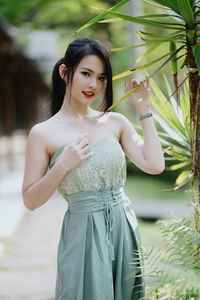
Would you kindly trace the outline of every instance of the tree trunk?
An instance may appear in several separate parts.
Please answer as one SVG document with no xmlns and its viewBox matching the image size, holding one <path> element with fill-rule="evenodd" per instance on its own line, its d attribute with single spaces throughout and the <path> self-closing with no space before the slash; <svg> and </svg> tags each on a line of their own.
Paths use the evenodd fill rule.
<svg viewBox="0 0 200 300">
<path fill-rule="evenodd" d="M 197 100 L 198 104 L 197 111 L 197 123 L 196 140 L 196 165 L 195 167 L 197 172 L 198 180 L 198 191 L 199 197 L 198 202 L 200 206 L 200 96 L 199 94 Z M 198 89 L 200 95 L 200 80 L 199 81 L 199 87 Z"/>
<path fill-rule="evenodd" d="M 198 208 L 200 203 L 200 80 L 197 69 L 191 46 L 188 43 L 187 48 L 187 52 L 186 65 L 188 69 L 189 73 L 189 81 L 190 103 L 190 117 L 191 139 L 191 146 L 192 166 L 192 170 L 194 175 L 190 183 L 190 187 L 192 192 L 192 199 L 194 210 L 194 215 L 196 228 L 199 233 L 200 231 L 200 223 L 199 212 Z M 196 188 L 195 183 L 197 177 L 198 179 L 198 183 L 197 196 L 196 193 Z M 192 134 L 194 128 L 194 135 Z"/>
</svg>

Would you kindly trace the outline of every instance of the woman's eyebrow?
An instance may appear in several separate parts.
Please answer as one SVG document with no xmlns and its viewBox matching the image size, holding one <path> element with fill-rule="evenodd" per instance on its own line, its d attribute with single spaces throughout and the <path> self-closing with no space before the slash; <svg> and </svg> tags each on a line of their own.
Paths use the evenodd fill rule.
<svg viewBox="0 0 200 300">
<path fill-rule="evenodd" d="M 91 69 L 84 67 L 82 67 L 80 68 L 88 71 L 93 73 L 95 72 Z M 100 73 L 102 74 L 98 74 L 101 75 L 106 75 L 106 73 Z"/>
</svg>

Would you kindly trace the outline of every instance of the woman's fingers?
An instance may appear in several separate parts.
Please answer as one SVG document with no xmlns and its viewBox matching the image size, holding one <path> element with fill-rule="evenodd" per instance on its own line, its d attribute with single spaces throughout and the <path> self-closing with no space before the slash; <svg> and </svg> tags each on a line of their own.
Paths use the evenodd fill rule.
<svg viewBox="0 0 200 300">
<path fill-rule="evenodd" d="M 86 133 L 83 134 L 75 139 L 74 140 L 74 144 L 78 146 L 82 141 L 82 140 L 87 139 L 88 135 L 87 131 Z"/>
<path fill-rule="evenodd" d="M 88 151 L 84 153 L 84 160 L 86 160 L 90 158 L 93 154 L 95 152 L 91 151 Z"/>
<path fill-rule="evenodd" d="M 88 152 L 91 148 L 90 145 L 89 145 L 85 146 L 85 147 L 81 149 L 81 152 L 84 156 L 88 154 Z M 90 152 L 89 151 L 89 153 L 90 153 Z"/>
<path fill-rule="evenodd" d="M 150 88 L 149 80 L 150 79 L 146 80 L 146 87 L 149 92 Z"/>
<path fill-rule="evenodd" d="M 131 81 L 131 85 L 133 89 L 134 88 L 138 85 L 139 85 L 139 83 L 136 79 L 132 79 Z"/>
<path fill-rule="evenodd" d="M 89 158 L 93 155 L 93 151 L 88 151 L 91 150 L 90 144 L 89 146 L 87 143 L 87 145 L 81 148 L 80 153 L 81 157 L 83 160 L 87 160 Z"/>
<path fill-rule="evenodd" d="M 92 156 L 93 152 L 92 151 L 88 152 L 90 149 L 91 148 L 89 144 L 88 143 L 88 137 L 87 139 L 88 134 L 84 135 L 83 136 L 77 146 L 78 146 L 79 150 L 82 156 L 83 155 L 84 155 L 84 159 L 86 159 Z"/>
<path fill-rule="evenodd" d="M 147 80 L 145 79 L 147 78 L 139 80 L 133 79 L 131 80 L 131 84 L 132 88 L 134 88 L 140 85 L 146 87 L 148 90 L 149 88 L 149 79 Z"/>
<path fill-rule="evenodd" d="M 131 89 L 132 89 L 144 83 L 145 83 L 145 80 L 140 80 L 132 79 L 131 82 Z M 125 82 L 124 87 L 124 91 L 126 94 L 129 90 L 129 86 L 127 82 Z M 150 80 L 146 81 L 147 83 L 146 87 L 149 88 L 149 81 Z"/>
<path fill-rule="evenodd" d="M 85 136 L 83 139 L 82 138 L 78 145 L 80 148 L 85 148 L 88 144 L 88 140 Z"/>
<path fill-rule="evenodd" d="M 129 88 L 128 85 L 127 81 L 126 83 L 125 81 L 124 88 L 124 92 L 127 93 Z"/>
</svg>

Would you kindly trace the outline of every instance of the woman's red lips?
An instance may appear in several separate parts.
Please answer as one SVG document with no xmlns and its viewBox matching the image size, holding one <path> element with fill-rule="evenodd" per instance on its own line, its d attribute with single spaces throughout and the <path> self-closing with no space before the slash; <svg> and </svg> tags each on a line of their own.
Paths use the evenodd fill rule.
<svg viewBox="0 0 200 300">
<path fill-rule="evenodd" d="M 83 91 L 83 92 L 86 97 L 90 97 L 89 98 L 94 96 L 94 92 L 88 92 L 90 91 L 87 92 Z"/>
</svg>

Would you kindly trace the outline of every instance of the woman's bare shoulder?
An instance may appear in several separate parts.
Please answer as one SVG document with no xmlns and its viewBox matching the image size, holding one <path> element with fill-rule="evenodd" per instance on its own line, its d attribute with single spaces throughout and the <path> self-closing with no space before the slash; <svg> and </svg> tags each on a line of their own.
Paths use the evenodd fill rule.
<svg viewBox="0 0 200 300">
<path fill-rule="evenodd" d="M 49 141 L 51 138 L 51 133 L 53 129 L 54 125 L 54 122 L 52 118 L 50 118 L 44 121 L 40 122 L 39 122 L 32 126 L 32 127 L 29 132 L 28 137 L 28 141 L 32 141 L 32 142 L 36 141 L 37 143 L 39 142 L 43 144 L 43 147 L 47 149 L 48 147 Z"/>
<path fill-rule="evenodd" d="M 111 116 L 112 119 L 113 117 L 113 120 L 119 120 L 117 121 L 122 120 L 127 118 L 121 113 L 117 112 L 110 112 Z"/>
<path fill-rule="evenodd" d="M 48 131 L 49 133 L 52 127 L 53 129 L 54 123 L 53 117 L 50 118 L 44 121 L 36 123 L 37 124 L 34 124 L 30 130 L 29 135 L 31 134 L 32 135 L 44 135 L 48 134 Z"/>
<path fill-rule="evenodd" d="M 112 120 L 114 124 L 115 122 L 121 130 L 127 122 L 129 122 L 127 118 L 128 117 L 125 117 L 122 113 L 116 112 L 110 112 L 110 116 L 111 122 Z"/>
</svg>

